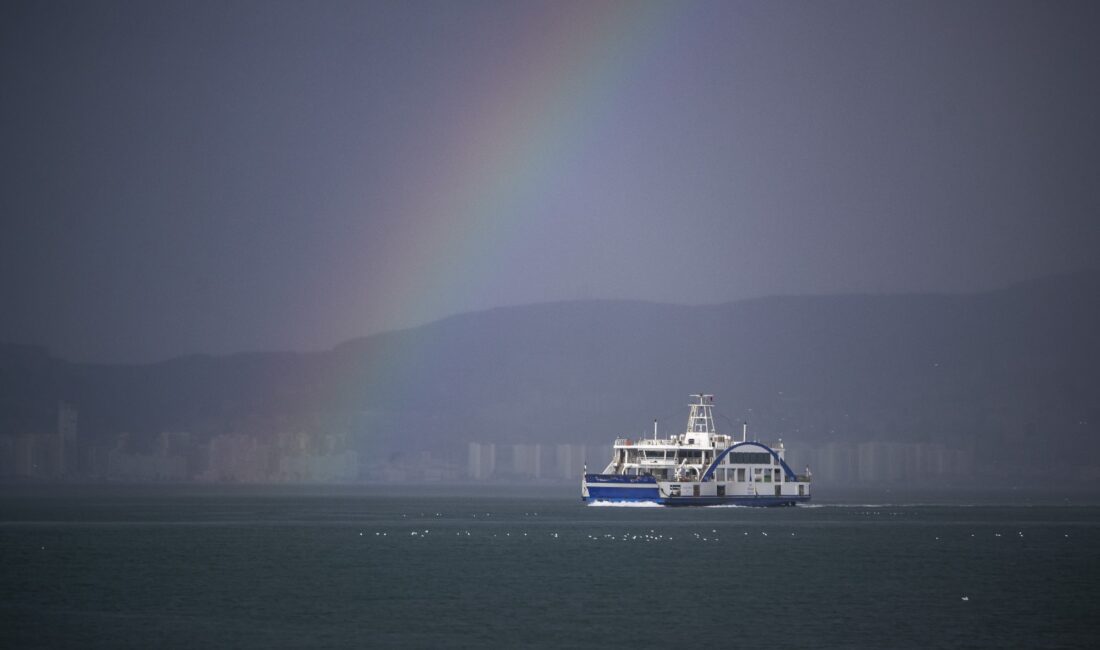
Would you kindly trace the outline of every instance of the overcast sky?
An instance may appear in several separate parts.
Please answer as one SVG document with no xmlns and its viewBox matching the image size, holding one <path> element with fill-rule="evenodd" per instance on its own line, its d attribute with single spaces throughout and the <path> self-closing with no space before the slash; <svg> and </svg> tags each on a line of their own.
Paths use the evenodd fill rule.
<svg viewBox="0 0 1100 650">
<path fill-rule="evenodd" d="M 976 291 L 1097 264 L 1100 154 L 1098 80 L 1100 3 L 1042 2 L 579 2 L 8 2 L 0 6 L 0 340 L 47 345 L 58 356 L 77 360 L 148 361 L 193 352 L 327 348 L 348 338 L 493 306 L 578 298 L 622 298 L 703 304 L 778 293 Z"/>
</svg>

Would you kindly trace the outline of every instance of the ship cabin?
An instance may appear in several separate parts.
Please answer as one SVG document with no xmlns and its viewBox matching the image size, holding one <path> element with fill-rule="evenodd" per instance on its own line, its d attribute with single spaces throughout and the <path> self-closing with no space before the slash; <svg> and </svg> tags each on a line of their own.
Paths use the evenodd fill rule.
<svg viewBox="0 0 1100 650">
<path fill-rule="evenodd" d="M 780 483 L 805 481 L 806 477 L 795 476 L 785 462 L 785 450 L 782 440 L 772 444 L 748 440 L 747 425 L 743 425 L 740 440 L 736 440 L 732 435 L 716 433 L 713 415 L 713 396 L 704 394 L 692 395 L 687 429 L 684 433 L 664 438 L 658 437 L 655 423 L 653 437 L 635 439 L 619 437 L 614 443 L 612 459 L 602 473 L 623 476 L 651 476 L 658 481 L 715 481 L 719 483 Z M 720 461 L 714 465 L 716 457 Z"/>
</svg>

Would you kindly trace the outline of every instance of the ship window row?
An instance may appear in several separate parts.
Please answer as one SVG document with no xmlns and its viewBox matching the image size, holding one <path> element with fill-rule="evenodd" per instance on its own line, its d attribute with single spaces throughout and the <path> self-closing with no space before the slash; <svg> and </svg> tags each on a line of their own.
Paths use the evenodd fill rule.
<svg viewBox="0 0 1100 650">
<path fill-rule="evenodd" d="M 746 472 L 746 468 L 719 468 L 715 474 L 715 479 L 719 481 L 730 482 L 745 482 L 751 477 Z M 756 482 L 784 482 L 783 476 L 779 469 L 764 471 L 760 468 L 755 468 L 751 478 Z"/>
<path fill-rule="evenodd" d="M 731 452 L 727 457 L 728 464 L 772 464 L 773 457 L 770 453 L 764 452 L 757 453 L 753 452 Z"/>
<path fill-rule="evenodd" d="M 666 459 L 696 461 L 704 459 L 704 452 L 700 450 L 680 450 L 676 452 L 638 450 L 636 451 L 628 452 L 626 458 L 627 462 L 637 462 L 641 459 Z M 731 452 L 726 456 L 725 464 L 740 464 L 771 465 L 775 464 L 772 454 L 765 452 Z"/>
<path fill-rule="evenodd" d="M 760 468 L 754 468 L 750 475 L 745 468 L 719 468 L 715 470 L 714 479 L 720 482 L 756 482 L 773 483 L 786 482 L 782 473 L 778 468 L 773 470 L 764 470 Z M 675 478 L 672 470 L 666 468 L 654 469 L 628 468 L 622 474 L 629 476 L 649 475 L 659 480 L 665 480 Z"/>
<path fill-rule="evenodd" d="M 699 459 L 703 458 L 703 451 L 699 450 L 684 450 L 668 452 L 664 451 L 646 450 L 639 450 L 632 452 L 628 452 L 627 458 L 631 462 L 636 462 L 637 458 L 652 459 Z"/>
</svg>

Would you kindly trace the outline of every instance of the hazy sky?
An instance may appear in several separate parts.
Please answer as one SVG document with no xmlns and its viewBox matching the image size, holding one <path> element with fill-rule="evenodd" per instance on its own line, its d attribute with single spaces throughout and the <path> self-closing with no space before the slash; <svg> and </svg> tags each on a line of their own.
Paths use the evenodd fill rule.
<svg viewBox="0 0 1100 650">
<path fill-rule="evenodd" d="M 192 352 L 325 348 L 352 337 L 491 306 L 576 298 L 622 298 L 701 303 L 778 293 L 971 291 L 1098 264 L 1100 190 L 1099 3 L 1043 2 L 391 2 L 8 2 L 0 4 L 0 340 L 44 344 L 61 357 L 84 360 L 141 361 Z"/>
</svg>

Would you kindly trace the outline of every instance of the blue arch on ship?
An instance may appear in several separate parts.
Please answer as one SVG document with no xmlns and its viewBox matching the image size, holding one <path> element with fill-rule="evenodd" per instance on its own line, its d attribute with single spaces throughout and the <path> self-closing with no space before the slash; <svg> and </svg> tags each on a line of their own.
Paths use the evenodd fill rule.
<svg viewBox="0 0 1100 650">
<path fill-rule="evenodd" d="M 761 443 L 752 441 L 746 441 L 729 446 L 716 456 L 714 460 L 701 477 L 700 481 L 707 481 L 711 479 L 715 470 L 728 454 L 738 448 L 749 446 L 753 446 L 762 449 L 771 454 L 782 468 L 788 481 L 796 481 L 797 477 L 786 463 L 779 456 L 773 449 Z"/>
</svg>

